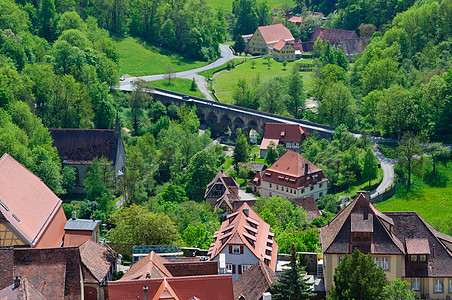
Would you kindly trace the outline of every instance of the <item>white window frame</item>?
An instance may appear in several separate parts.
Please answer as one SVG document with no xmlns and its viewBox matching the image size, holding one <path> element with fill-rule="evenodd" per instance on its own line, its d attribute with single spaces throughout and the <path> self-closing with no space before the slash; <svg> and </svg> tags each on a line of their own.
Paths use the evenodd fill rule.
<svg viewBox="0 0 452 300">
<path fill-rule="evenodd" d="M 439 279 L 436 279 L 434 283 L 434 292 L 437 293 L 442 293 L 443 291 L 443 280 Z"/>
<path fill-rule="evenodd" d="M 232 254 L 240 254 L 240 245 L 232 245 Z"/>
<path fill-rule="evenodd" d="M 389 258 L 387 257 L 381 257 L 380 262 L 380 264 L 381 268 L 385 271 L 389 271 Z"/>
<path fill-rule="evenodd" d="M 339 256 L 339 265 L 341 263 L 344 257 L 343 256 Z"/>
<path fill-rule="evenodd" d="M 379 258 L 378 257 L 374 257 L 374 262 L 377 268 L 378 266 L 379 268 Z"/>
<path fill-rule="evenodd" d="M 233 264 L 226 264 L 226 273 L 228 273 L 232 274 L 233 266 Z"/>
<path fill-rule="evenodd" d="M 242 274 L 248 269 L 253 266 L 251 265 L 243 264 L 245 265 L 241 265 L 242 270 Z"/>
<path fill-rule="evenodd" d="M 449 292 L 451 292 L 452 294 L 452 279 L 450 279 L 449 282 Z"/>
<path fill-rule="evenodd" d="M 412 278 L 412 289 L 415 291 L 420 291 L 420 278 Z"/>
</svg>

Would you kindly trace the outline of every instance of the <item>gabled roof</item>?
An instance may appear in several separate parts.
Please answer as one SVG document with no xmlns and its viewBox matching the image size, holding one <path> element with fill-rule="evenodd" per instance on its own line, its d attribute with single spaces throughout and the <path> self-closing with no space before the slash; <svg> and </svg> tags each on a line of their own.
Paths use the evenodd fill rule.
<svg viewBox="0 0 452 300">
<path fill-rule="evenodd" d="M 284 40 L 281 40 L 275 44 L 272 48 L 275 50 L 280 51 L 282 50 L 284 46 L 289 45 L 291 45 L 291 43 Z"/>
<path fill-rule="evenodd" d="M 222 224 L 220 230 L 214 234 L 215 242 L 211 244 L 208 254 L 212 259 L 219 255 L 222 250 L 227 246 L 231 244 L 243 244 L 260 260 L 269 259 L 269 267 L 274 270 L 276 266 L 277 254 L 278 246 L 276 242 L 273 238 L 274 234 L 270 230 L 270 225 L 265 222 L 251 209 L 247 203 L 244 203 L 237 212 L 228 215 L 226 220 Z M 271 251 L 271 256 L 266 254 L 266 250 Z M 272 245 L 271 247 L 267 245 L 268 243 Z"/>
<path fill-rule="evenodd" d="M 113 263 L 115 263 L 117 255 L 112 249 L 108 247 L 95 242 L 91 240 L 87 240 L 84 244 L 80 246 L 80 250 L 81 260 L 83 264 L 87 269 L 93 276 L 98 283 L 102 283 L 106 278 Z"/>
<path fill-rule="evenodd" d="M 412 277 L 449 277 L 452 273 L 452 237 L 439 232 L 415 212 L 384 212 L 387 216 L 393 219 L 394 223 L 394 232 L 397 236 L 407 248 L 408 252 L 415 250 L 415 252 L 424 252 L 423 254 L 431 253 L 428 256 L 428 267 L 423 270 L 406 264 L 403 276 Z M 417 240 L 421 240 L 420 244 L 416 245 L 415 249 L 412 248 L 413 239 Z"/>
<path fill-rule="evenodd" d="M 147 286 L 148 296 L 149 299 L 158 300 L 168 299 L 183 300 L 197 299 L 204 300 L 225 300 L 233 299 L 233 292 L 232 279 L 231 275 L 213 275 L 211 276 L 199 276 L 177 277 L 154 279 L 137 280 L 129 281 L 116 281 L 110 282 L 108 287 L 110 300 L 136 300 L 138 297 L 143 298 L 143 288 Z"/>
<path fill-rule="evenodd" d="M 290 150 L 284 154 L 274 163 L 265 171 L 268 172 L 275 172 L 284 175 L 291 176 L 297 178 L 304 176 L 305 174 L 312 174 L 318 172 L 322 170 L 298 153 Z M 307 173 L 305 169 L 306 165 L 308 166 Z"/>
<path fill-rule="evenodd" d="M 205 197 L 207 197 L 210 192 L 216 184 L 220 184 L 224 186 L 227 189 L 231 187 L 235 188 L 239 188 L 239 184 L 237 183 L 233 177 L 226 176 L 223 171 L 224 170 L 220 170 L 214 178 L 207 186 L 205 194 L 204 198 Z"/>
<path fill-rule="evenodd" d="M 139 261 L 132 265 L 130 269 L 121 277 L 120 281 L 137 280 L 141 280 L 152 278 L 159 278 L 172 277 L 172 275 L 163 264 L 168 262 L 166 259 L 158 255 L 153 251 L 146 256 L 140 259 Z"/>
<path fill-rule="evenodd" d="M 291 33 L 289 29 L 288 29 L 282 24 L 272 24 L 274 25 L 263 26 L 257 27 L 260 32 L 263 38 L 267 44 L 277 43 L 280 40 L 291 41 L 295 40 Z"/>
<path fill-rule="evenodd" d="M 357 231 L 362 231 L 361 227 L 365 227 L 366 232 L 372 232 L 372 240 L 370 248 L 370 252 L 376 254 L 405 254 L 405 247 L 401 241 L 391 229 L 386 226 L 385 222 L 392 222 L 391 218 L 387 216 L 383 219 L 373 211 L 377 211 L 369 201 L 370 196 L 368 192 L 358 192 L 356 198 L 344 209 L 339 212 L 328 225 L 323 226 L 320 230 L 319 238 L 324 253 L 351 253 L 350 245 L 351 235 L 354 227 Z"/>
<path fill-rule="evenodd" d="M 14 260 L 13 265 L 9 265 L 13 270 L 13 276 L 19 275 L 23 279 L 28 279 L 39 292 L 43 295 L 45 299 L 58 299 L 77 300 L 81 298 L 82 289 L 81 288 L 81 265 L 79 249 L 75 247 L 71 248 L 24 249 L 16 248 L 13 250 Z M 10 284 L 13 284 L 13 277 L 10 277 Z M 0 251 L 5 251 L 5 249 L 0 249 Z"/>
<path fill-rule="evenodd" d="M 303 136 L 307 134 L 300 125 L 296 124 L 271 123 L 270 123 L 266 123 L 265 126 L 264 138 L 269 139 L 275 139 L 279 140 L 283 142 L 302 142 Z"/>
<path fill-rule="evenodd" d="M 319 37 L 324 41 L 328 40 L 330 43 L 334 44 L 338 44 L 345 40 L 355 39 L 359 39 L 355 31 L 329 28 L 325 28 L 315 27 L 313 35 L 312 33 L 311 42 L 315 42 Z"/>
<path fill-rule="evenodd" d="M 233 287 L 234 289 L 234 299 L 238 300 L 240 296 L 244 296 L 246 300 L 257 300 L 261 299 L 263 293 L 268 291 L 271 285 L 276 281 L 278 281 L 278 278 L 273 270 L 269 268 L 266 264 L 261 261 L 259 261 L 250 268 L 245 271 L 235 283 Z"/>
<path fill-rule="evenodd" d="M 197 261 L 172 262 L 164 263 L 165 268 L 166 267 L 173 277 L 193 276 L 204 275 L 218 275 L 218 261 L 199 261 L 199 257 Z"/>
<path fill-rule="evenodd" d="M 20 285 L 18 287 L 14 287 L 14 283 L 0 291 L 0 300 L 26 300 L 30 299 L 35 300 L 47 300 L 33 285 L 29 280 L 25 278 L 26 279 L 21 279 Z"/>
<path fill-rule="evenodd" d="M 305 210 L 308 216 L 308 220 L 312 222 L 312 219 L 321 217 L 321 214 L 318 208 L 317 203 L 312 195 L 307 197 L 303 197 L 292 199 L 295 201 L 295 205 L 300 206 Z"/>
<path fill-rule="evenodd" d="M 288 22 L 295 23 L 299 23 L 303 22 L 303 18 L 300 16 L 292 16 L 289 20 L 288 18 Z"/>
<path fill-rule="evenodd" d="M 59 156 L 68 163 L 81 163 L 90 164 L 94 158 L 98 157 L 99 158 L 104 157 L 114 162 L 116 158 L 115 147 L 115 130 L 97 129 L 49 129 L 50 132 L 54 141 L 53 146 L 57 148 Z"/>
<path fill-rule="evenodd" d="M 24 241 L 33 247 L 59 247 L 63 240 L 66 218 L 62 206 L 62 202 L 41 180 L 41 179 L 29 171 L 12 157 L 6 153 L 0 159 L 0 213 L 17 231 L 22 237 Z"/>
</svg>

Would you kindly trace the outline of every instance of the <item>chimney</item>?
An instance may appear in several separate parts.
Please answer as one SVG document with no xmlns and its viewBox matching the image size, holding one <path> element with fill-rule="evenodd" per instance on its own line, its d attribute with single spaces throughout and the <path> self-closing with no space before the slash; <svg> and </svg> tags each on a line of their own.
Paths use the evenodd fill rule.
<svg viewBox="0 0 452 300">
<path fill-rule="evenodd" d="M 151 277 L 149 270 L 147 273 L 146 271 L 145 277 L 146 279 L 150 279 Z"/>
<path fill-rule="evenodd" d="M 245 207 L 244 209 L 243 207 L 243 211 L 246 216 L 249 217 L 249 208 Z"/>
<path fill-rule="evenodd" d="M 370 203 L 370 191 L 365 191 L 364 193 L 366 201 L 369 203 Z"/>
<path fill-rule="evenodd" d="M 14 281 L 13 289 L 15 289 L 19 287 L 21 283 L 21 277 L 19 276 L 15 276 Z"/>
<path fill-rule="evenodd" d="M 94 216 L 93 214 L 92 219 L 94 221 L 96 221 Z"/>
<path fill-rule="evenodd" d="M 309 174 L 308 173 L 309 165 L 308 163 L 305 163 L 305 175 Z"/>
<path fill-rule="evenodd" d="M 267 292 L 266 292 L 264 293 L 263 294 L 262 299 L 265 300 L 271 300 L 272 298 L 272 297 L 271 293 Z"/>
<path fill-rule="evenodd" d="M 72 220 L 76 220 L 76 211 L 72 211 Z"/>
<path fill-rule="evenodd" d="M 143 298 L 144 300 L 148 300 L 148 289 L 147 285 L 144 285 L 143 290 Z"/>
</svg>

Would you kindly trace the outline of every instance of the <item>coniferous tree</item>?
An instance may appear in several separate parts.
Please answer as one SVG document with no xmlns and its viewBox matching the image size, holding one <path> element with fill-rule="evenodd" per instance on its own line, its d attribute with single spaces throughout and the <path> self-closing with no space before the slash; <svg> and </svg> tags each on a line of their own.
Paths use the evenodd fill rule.
<svg viewBox="0 0 452 300">
<path fill-rule="evenodd" d="M 237 139 L 233 154 L 234 161 L 237 165 L 238 162 L 247 162 L 249 159 L 249 145 L 246 136 L 240 132 L 237 133 L 239 133 Z"/>
<path fill-rule="evenodd" d="M 292 242 L 290 251 L 291 253 L 291 257 L 290 268 L 283 274 L 280 276 L 284 279 L 273 284 L 271 288 L 273 292 L 273 298 L 277 300 L 303 300 L 308 299 L 316 295 L 312 292 L 312 288 L 310 284 L 308 284 L 308 278 L 304 276 L 304 268 L 298 261 L 298 256 L 295 249 L 295 246 Z"/>
<path fill-rule="evenodd" d="M 246 46 L 245 42 L 243 38 L 240 34 L 237 34 L 234 42 L 235 42 L 233 46 L 234 50 L 235 50 L 236 54 L 239 54 L 245 51 Z"/>
<path fill-rule="evenodd" d="M 374 154 L 370 148 L 366 151 L 364 158 L 363 170 L 362 174 L 364 179 L 369 182 L 368 183 L 368 184 L 370 188 L 370 182 L 377 177 L 378 173 L 378 165 L 377 160 Z"/>
</svg>

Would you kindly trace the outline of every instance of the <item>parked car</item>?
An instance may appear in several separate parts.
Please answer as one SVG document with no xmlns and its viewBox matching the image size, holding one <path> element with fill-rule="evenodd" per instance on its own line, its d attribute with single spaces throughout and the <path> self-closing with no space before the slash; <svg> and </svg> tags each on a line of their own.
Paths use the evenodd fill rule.
<svg viewBox="0 0 452 300">
<path fill-rule="evenodd" d="M 120 79 L 120 81 L 125 81 L 125 77 L 123 76 L 121 76 Z"/>
<path fill-rule="evenodd" d="M 188 95 L 184 95 L 183 94 L 182 99 L 187 100 L 191 99 L 190 98 L 190 96 Z"/>
</svg>

